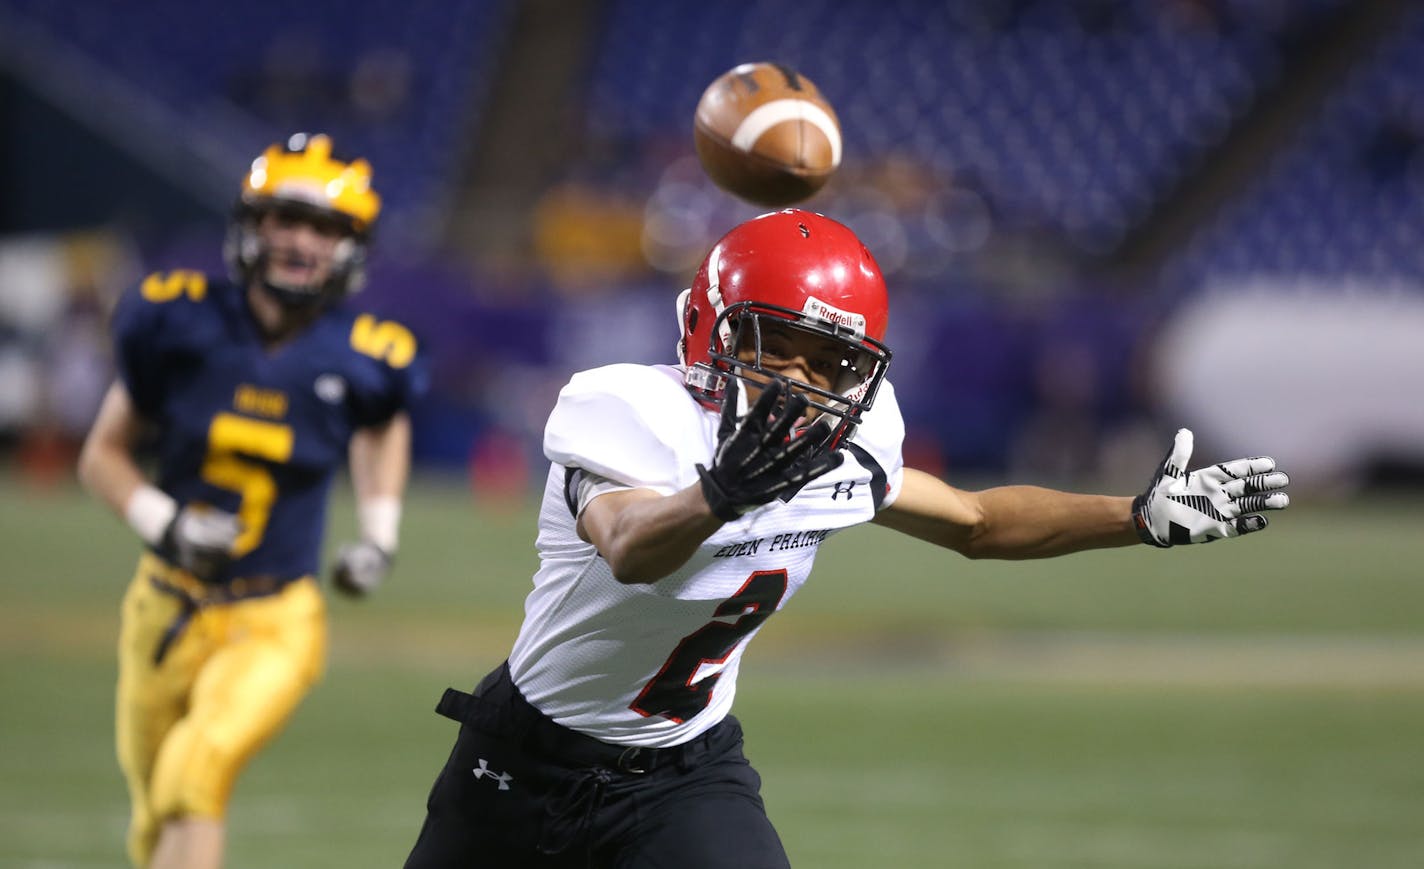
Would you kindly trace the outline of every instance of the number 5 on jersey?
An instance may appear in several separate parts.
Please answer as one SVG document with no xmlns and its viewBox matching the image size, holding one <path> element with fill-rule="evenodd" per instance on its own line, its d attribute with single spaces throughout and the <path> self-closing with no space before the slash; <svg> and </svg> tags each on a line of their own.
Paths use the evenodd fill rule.
<svg viewBox="0 0 1424 869">
<path fill-rule="evenodd" d="M 252 419 L 229 413 L 217 413 L 209 428 L 209 452 L 201 471 L 203 480 L 219 488 L 240 493 L 241 499 L 238 514 L 243 528 L 234 545 L 233 556 L 239 558 L 255 549 L 262 539 L 277 492 L 276 482 L 267 468 L 244 457 L 248 457 L 284 464 L 292 456 L 294 435 L 290 425 Z"/>
<path fill-rule="evenodd" d="M 350 337 L 351 347 L 362 354 L 384 361 L 393 368 L 400 369 L 409 365 L 415 356 L 417 345 L 416 339 L 406 327 L 394 321 L 381 321 L 369 314 L 362 314 L 355 319 Z"/>
</svg>

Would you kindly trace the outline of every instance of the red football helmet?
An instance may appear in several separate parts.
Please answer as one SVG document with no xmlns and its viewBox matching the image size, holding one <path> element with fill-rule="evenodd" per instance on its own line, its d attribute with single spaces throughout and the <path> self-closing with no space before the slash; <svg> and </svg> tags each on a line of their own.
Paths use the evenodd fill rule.
<svg viewBox="0 0 1424 869">
<path fill-rule="evenodd" d="M 728 375 L 749 382 L 777 379 L 794 384 L 813 406 L 840 419 L 831 443 L 838 445 L 871 406 L 892 354 L 882 341 L 888 317 L 887 291 L 879 267 L 866 247 L 849 228 L 820 214 L 797 209 L 784 209 L 749 220 L 732 229 L 709 251 L 692 284 L 678 299 L 681 334 L 678 351 L 685 368 L 685 383 L 702 404 L 720 408 Z M 761 359 L 761 323 L 769 318 L 845 345 L 839 373 L 830 390 L 790 379 L 763 367 Z M 738 350 L 750 346 L 757 351 L 748 362 L 739 358 Z M 760 378 L 747 378 L 747 372 L 756 372 Z"/>
</svg>

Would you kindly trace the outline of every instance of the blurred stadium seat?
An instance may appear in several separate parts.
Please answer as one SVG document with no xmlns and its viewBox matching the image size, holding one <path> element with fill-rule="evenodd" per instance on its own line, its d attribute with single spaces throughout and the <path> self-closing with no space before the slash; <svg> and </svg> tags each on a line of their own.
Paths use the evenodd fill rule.
<svg viewBox="0 0 1424 869">
<path fill-rule="evenodd" d="M 1289 13 L 1269 3 L 1061 2 L 805 2 L 789 17 L 776 2 L 748 0 L 675 10 L 653 0 L 614 0 L 588 89 L 587 114 L 590 136 L 633 142 L 683 137 L 701 87 L 721 71 L 746 59 L 777 58 L 811 76 L 839 109 L 849 161 L 900 152 L 953 176 L 971 176 L 992 202 L 1001 225 L 1048 227 L 1088 254 L 1109 251 L 1177 178 L 1214 146 L 1278 69 L 1282 38 L 1294 28 L 1339 6 L 1336 0 L 1292 4 Z"/>
<path fill-rule="evenodd" d="M 1143 381 L 1144 346 L 1177 305 L 1261 276 L 1392 292 L 1420 293 L 1424 272 L 1424 12 L 1414 8 L 1335 79 L 1315 83 L 1322 108 L 1272 139 L 1264 171 L 1219 193 L 1199 228 L 1171 236 L 1158 268 L 1122 278 L 1103 269 L 1154 216 L 1172 212 L 1183 194 L 1266 102 L 1296 87 L 1304 34 L 1323 34 L 1362 11 L 1405 4 L 1338 0 L 804 0 L 793 11 L 773 0 L 688 4 L 619 0 L 595 4 L 584 60 L 574 60 L 567 106 L 520 108 L 569 118 L 570 158 L 532 210 L 493 213 L 532 225 L 524 271 L 470 267 L 458 238 L 435 252 L 498 94 L 518 88 L 499 73 L 520 42 L 523 5 L 513 0 L 391 5 L 373 0 L 245 3 L 0 0 L 0 21 L 86 59 L 80 92 L 111 76 L 163 106 L 184 128 L 138 129 L 134 135 L 224 142 L 232 154 L 248 155 L 292 129 L 324 127 L 344 148 L 371 158 L 388 205 L 369 301 L 425 330 L 438 353 L 441 389 L 429 419 L 451 429 L 419 445 L 433 462 L 461 461 L 461 443 L 489 427 L 538 436 L 539 407 L 509 411 L 510 385 L 496 373 L 499 358 L 515 359 L 519 396 L 544 396 L 570 369 L 616 351 L 568 325 L 619 310 L 648 335 L 618 347 L 643 362 L 666 358 L 667 299 L 722 230 L 757 211 L 712 187 L 691 155 L 690 114 L 704 85 L 743 60 L 772 59 L 795 66 L 816 81 L 838 109 L 846 140 L 846 164 L 810 206 L 842 219 L 865 237 L 897 289 L 896 374 L 917 443 L 950 469 L 1001 472 L 1022 456 L 1024 431 L 1043 424 L 1045 360 L 1060 352 L 1093 356 L 1078 369 L 1097 379 L 1076 408 L 1102 433 L 1174 411 L 1154 404 Z M 216 240 L 186 237 L 177 228 L 152 257 L 219 268 Z"/>
<path fill-rule="evenodd" d="M 378 181 L 386 198 L 388 224 L 429 224 L 432 210 L 444 205 L 450 177 L 458 170 L 469 125 L 478 124 L 480 106 L 487 95 L 513 0 L 425 4 L 393 4 L 369 0 L 299 3 L 258 0 L 238 4 L 164 0 L 125 5 L 89 0 L 58 4 L 42 0 L 6 0 L 2 5 L 62 45 L 80 50 L 114 76 L 140 88 L 195 126 L 210 125 L 220 134 L 234 109 L 256 121 L 239 129 L 255 141 L 231 144 L 250 154 L 296 130 L 322 130 L 332 134 L 341 149 L 368 157 L 379 170 Z M 153 131 L 154 136 L 184 135 L 192 131 Z"/>
<path fill-rule="evenodd" d="M 1361 278 L 1391 285 L 1406 283 L 1419 291 L 1424 274 L 1424 90 L 1424 9 L 1415 8 L 1365 65 L 1354 70 L 1291 147 L 1276 155 L 1267 171 L 1225 209 L 1220 219 L 1180 251 L 1166 270 L 1166 284 L 1187 291 L 1227 278 L 1261 274 L 1306 280 Z"/>
</svg>

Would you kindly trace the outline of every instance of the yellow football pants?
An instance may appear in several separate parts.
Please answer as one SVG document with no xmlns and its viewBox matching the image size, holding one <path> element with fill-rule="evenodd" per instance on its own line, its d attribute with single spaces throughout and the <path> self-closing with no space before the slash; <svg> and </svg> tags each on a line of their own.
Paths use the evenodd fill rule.
<svg viewBox="0 0 1424 869">
<path fill-rule="evenodd" d="M 288 584 L 279 590 L 228 602 L 204 596 L 213 592 L 157 557 L 145 552 L 123 601 L 116 708 L 117 754 L 129 788 L 132 809 L 127 851 L 135 866 L 147 867 L 164 820 L 190 816 L 222 819 L 236 777 L 247 761 L 281 729 L 324 670 L 327 642 L 325 603 L 315 580 L 309 577 Z M 160 663 L 155 663 L 156 652 L 187 607 L 191 616 L 171 638 Z"/>
</svg>

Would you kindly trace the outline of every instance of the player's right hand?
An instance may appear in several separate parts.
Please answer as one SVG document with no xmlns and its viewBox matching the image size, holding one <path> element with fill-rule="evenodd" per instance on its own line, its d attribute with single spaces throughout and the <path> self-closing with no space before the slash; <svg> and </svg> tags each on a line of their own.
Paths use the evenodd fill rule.
<svg viewBox="0 0 1424 869">
<path fill-rule="evenodd" d="M 203 507 L 185 504 L 178 512 L 165 531 L 160 546 L 161 551 L 177 566 L 189 572 L 202 582 L 214 581 L 233 559 L 232 549 L 241 530 L 241 523 L 234 514 Z"/>
<path fill-rule="evenodd" d="M 703 494 L 713 514 L 724 521 L 731 521 L 789 491 L 794 492 L 812 480 L 838 467 L 845 457 L 839 452 L 825 449 L 829 429 L 821 425 L 793 437 L 791 431 L 809 407 L 804 396 L 794 393 L 784 396 L 783 383 L 774 380 L 763 387 L 759 398 L 741 421 L 737 418 L 739 381 L 728 376 L 718 435 L 718 445 L 711 468 L 697 464 Z"/>
</svg>

